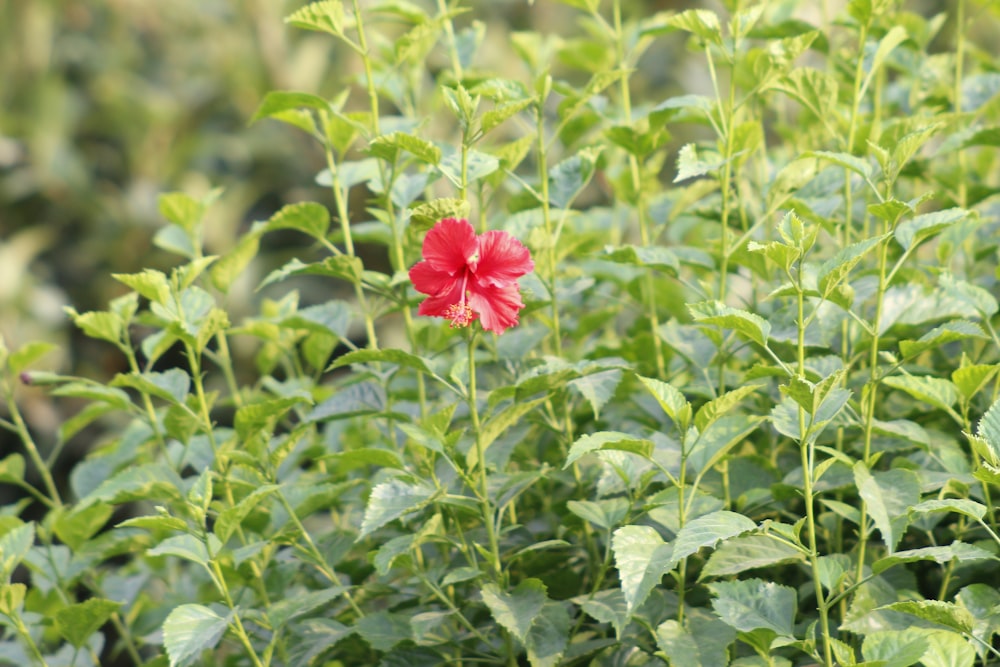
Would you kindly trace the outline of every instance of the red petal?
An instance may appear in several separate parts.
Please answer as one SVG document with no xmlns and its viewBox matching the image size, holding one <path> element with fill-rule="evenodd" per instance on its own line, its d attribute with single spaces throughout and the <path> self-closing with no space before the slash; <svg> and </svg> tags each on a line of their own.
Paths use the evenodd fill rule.
<svg viewBox="0 0 1000 667">
<path fill-rule="evenodd" d="M 425 260 L 436 270 L 454 274 L 465 268 L 478 251 L 478 244 L 475 232 L 471 224 L 467 220 L 461 219 L 448 218 L 440 221 L 431 228 L 424 239 L 422 250 L 422 254 Z"/>
<path fill-rule="evenodd" d="M 449 307 L 460 302 L 461 298 L 461 286 L 460 281 L 455 281 L 449 290 L 430 296 L 421 303 L 418 309 L 418 315 L 451 318 L 448 313 Z"/>
<path fill-rule="evenodd" d="M 463 273 L 458 273 L 457 275 L 435 269 L 428 261 L 420 261 L 409 270 L 409 278 L 417 291 L 432 296 L 452 291 L 461 281 Z"/>
<path fill-rule="evenodd" d="M 493 230 L 485 233 L 479 237 L 479 260 L 475 270 L 476 279 L 481 286 L 504 287 L 515 283 L 518 278 L 533 270 L 534 266 L 529 250 L 519 241 L 508 233 L 503 231 Z"/>
<path fill-rule="evenodd" d="M 511 284 L 504 287 L 488 287 L 478 286 L 471 291 L 468 301 L 473 310 L 479 313 L 481 317 L 482 325 L 485 330 L 501 334 L 508 328 L 518 324 L 519 310 L 524 307 L 517 284 Z"/>
</svg>

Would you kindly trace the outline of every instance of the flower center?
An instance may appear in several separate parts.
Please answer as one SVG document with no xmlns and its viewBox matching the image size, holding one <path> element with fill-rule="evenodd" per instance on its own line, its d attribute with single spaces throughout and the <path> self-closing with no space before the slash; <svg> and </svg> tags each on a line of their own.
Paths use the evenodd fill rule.
<svg viewBox="0 0 1000 667">
<path fill-rule="evenodd" d="M 451 324 L 451 328 L 468 326 L 474 320 L 474 314 L 467 302 L 468 291 L 466 289 L 468 278 L 468 272 L 465 272 L 463 276 L 460 301 L 447 307 L 444 316 L 452 320 Z"/>
</svg>

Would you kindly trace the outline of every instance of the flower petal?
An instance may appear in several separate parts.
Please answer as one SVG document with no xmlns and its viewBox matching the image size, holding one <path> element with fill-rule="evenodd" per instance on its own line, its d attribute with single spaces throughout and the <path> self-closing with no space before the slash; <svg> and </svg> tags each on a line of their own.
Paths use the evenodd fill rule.
<svg viewBox="0 0 1000 667">
<path fill-rule="evenodd" d="M 454 274 L 436 269 L 427 261 L 420 261 L 409 270 L 409 278 L 417 291 L 432 296 L 452 291 L 461 282 L 464 272 Z"/>
<path fill-rule="evenodd" d="M 468 301 L 471 308 L 481 316 L 482 327 L 486 330 L 501 334 L 508 328 L 518 324 L 520 310 L 524 307 L 517 283 L 502 287 L 486 286 L 477 285 L 471 290 Z"/>
<path fill-rule="evenodd" d="M 418 315 L 440 317 L 451 319 L 449 307 L 459 303 L 461 300 L 461 282 L 456 280 L 451 289 L 428 297 L 420 305 L 418 309 Z"/>
<path fill-rule="evenodd" d="M 479 262 L 474 270 L 478 284 L 485 286 L 504 287 L 515 283 L 518 278 L 533 270 L 534 266 L 529 250 L 519 241 L 507 232 L 492 229 L 479 237 Z"/>
<path fill-rule="evenodd" d="M 428 232 L 424 240 L 422 248 L 422 257 L 435 269 L 454 274 L 465 268 L 469 263 L 470 258 L 475 257 L 478 251 L 478 244 L 475 232 L 471 224 L 467 220 L 461 219 L 447 218 L 438 222 Z"/>
</svg>

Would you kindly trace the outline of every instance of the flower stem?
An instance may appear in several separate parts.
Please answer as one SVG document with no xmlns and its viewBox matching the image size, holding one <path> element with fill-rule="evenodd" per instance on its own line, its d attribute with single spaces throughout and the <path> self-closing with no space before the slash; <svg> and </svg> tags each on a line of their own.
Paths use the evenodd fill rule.
<svg viewBox="0 0 1000 667">
<path fill-rule="evenodd" d="M 478 335 L 474 333 L 468 337 L 468 361 L 469 371 L 468 404 L 475 442 L 479 488 L 478 494 L 488 539 L 493 573 L 498 583 L 502 581 L 503 575 L 495 522 L 495 517 L 489 497 L 488 472 L 485 457 L 485 449 L 482 438 L 482 432 L 477 404 L 475 353 Z"/>
</svg>

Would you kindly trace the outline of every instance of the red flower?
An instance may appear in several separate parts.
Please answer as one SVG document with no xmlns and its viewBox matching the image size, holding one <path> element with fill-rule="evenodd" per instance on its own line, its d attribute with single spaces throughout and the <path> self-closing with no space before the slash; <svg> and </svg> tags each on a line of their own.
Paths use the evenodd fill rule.
<svg viewBox="0 0 1000 667">
<path fill-rule="evenodd" d="M 493 230 L 477 236 L 471 224 L 463 219 L 446 218 L 440 221 L 426 235 L 422 249 L 423 260 L 410 268 L 409 275 L 416 290 L 429 296 L 419 306 L 418 314 L 450 319 L 452 328 L 466 326 L 479 316 L 484 329 L 499 334 L 518 323 L 519 310 L 524 307 L 517 282 L 518 278 L 533 270 L 534 265 L 527 248 L 507 232 Z"/>
</svg>

